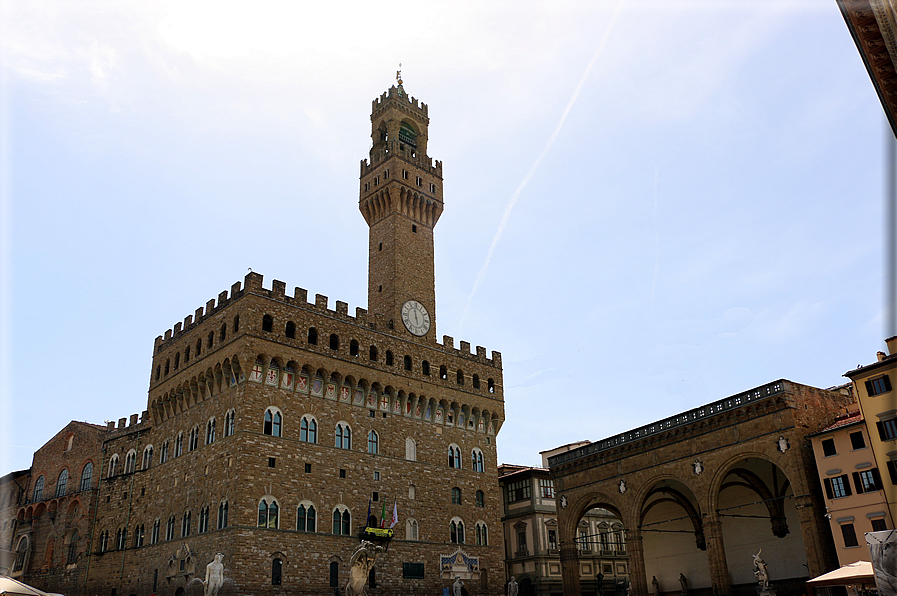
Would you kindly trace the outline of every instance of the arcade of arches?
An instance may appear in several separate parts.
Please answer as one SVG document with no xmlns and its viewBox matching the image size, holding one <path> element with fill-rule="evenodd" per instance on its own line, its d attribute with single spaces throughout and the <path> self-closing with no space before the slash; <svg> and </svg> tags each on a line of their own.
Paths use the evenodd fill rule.
<svg viewBox="0 0 897 596">
<path fill-rule="evenodd" d="M 560 552 L 565 594 L 586 594 L 588 585 L 581 585 L 576 531 L 582 517 L 596 506 L 612 511 L 625 528 L 633 596 L 680 593 L 684 579 L 691 594 L 755 594 L 756 581 L 752 569 L 752 556 L 759 551 L 768 563 L 771 583 L 782 593 L 802 593 L 805 580 L 838 567 L 807 435 L 821 429 L 849 400 L 849 396 L 782 380 L 629 432 L 551 457 L 548 462 L 557 488 Z"/>
</svg>

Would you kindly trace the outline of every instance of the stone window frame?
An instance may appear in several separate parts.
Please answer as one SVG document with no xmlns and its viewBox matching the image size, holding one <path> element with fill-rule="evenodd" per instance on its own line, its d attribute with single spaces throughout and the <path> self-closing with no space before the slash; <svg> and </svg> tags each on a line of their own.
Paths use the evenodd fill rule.
<svg viewBox="0 0 897 596">
<path fill-rule="evenodd" d="M 375 430 L 370 430 L 368 434 L 368 444 L 367 449 L 369 454 L 375 455 L 379 455 L 379 433 Z"/>
<path fill-rule="evenodd" d="M 457 544 L 465 544 L 465 531 L 464 529 L 465 525 L 462 518 L 458 516 L 455 516 L 451 518 L 449 526 L 449 537 L 450 543 Z"/>
<path fill-rule="evenodd" d="M 280 409 L 272 405 L 266 408 L 263 418 L 263 434 L 268 436 L 281 437 L 283 436 L 283 427 L 284 417 Z M 270 422 L 269 419 L 269 413 L 270 415 Z"/>
<path fill-rule="evenodd" d="M 107 469 L 107 478 L 113 477 L 117 475 L 119 464 L 119 454 L 113 454 L 110 458 L 109 463 Z"/>
<path fill-rule="evenodd" d="M 352 433 L 351 425 L 348 422 L 341 420 L 336 424 L 334 433 L 335 447 L 340 449 L 349 450 L 353 449 L 351 441 Z"/>
<path fill-rule="evenodd" d="M 461 449 L 456 443 L 451 443 L 448 448 L 448 467 L 456 469 L 462 469 L 462 464 Z"/>
<path fill-rule="evenodd" d="M 260 498 L 256 510 L 258 514 L 257 523 L 257 527 L 271 529 L 279 529 L 280 515 L 280 506 L 278 500 L 272 495 L 268 494 Z M 263 502 L 266 519 L 265 525 L 262 525 L 261 517 L 263 508 Z"/>
<path fill-rule="evenodd" d="M 166 541 L 170 541 L 176 538 L 175 534 L 176 524 L 176 516 L 173 514 L 171 514 L 166 524 Z"/>
<path fill-rule="evenodd" d="M 222 529 L 227 527 L 228 523 L 229 503 L 227 499 L 223 499 L 219 502 L 218 511 L 218 516 L 216 522 L 216 529 Z"/>
<path fill-rule="evenodd" d="M 296 513 L 297 511 L 296 531 L 311 533 L 317 533 L 318 526 L 317 519 L 318 521 L 317 509 L 312 501 L 308 500 L 302 500 L 297 504 Z M 308 529 L 309 516 L 314 525 L 313 529 Z M 305 527 L 300 529 L 299 525 L 301 519 Z M 299 508 L 304 508 L 304 510 L 300 516 Z M 313 514 L 310 517 L 309 513 Z"/>
<path fill-rule="evenodd" d="M 475 524 L 475 544 L 479 546 L 488 546 L 488 531 L 486 523 L 482 520 L 478 520 Z"/>
<path fill-rule="evenodd" d="M 132 473 L 136 471 L 136 460 L 137 456 L 136 449 L 131 448 L 126 454 L 125 459 L 124 474 L 128 474 Z"/>
<path fill-rule="evenodd" d="M 141 470 L 149 469 L 152 465 L 152 460 L 154 452 L 154 448 L 152 444 L 150 444 L 144 447 L 141 463 Z"/>
<path fill-rule="evenodd" d="M 462 505 L 462 490 L 456 486 L 451 488 L 451 504 L 456 505 Z"/>
<path fill-rule="evenodd" d="M 300 435 L 299 440 L 306 443 L 317 444 L 318 432 L 319 425 L 316 417 L 312 414 L 304 414 L 300 420 Z"/>
<path fill-rule="evenodd" d="M 417 447 L 416 443 L 414 439 L 410 437 L 406 437 L 405 446 L 405 457 L 406 461 L 417 461 Z"/>
<path fill-rule="evenodd" d="M 188 447 L 188 452 L 195 451 L 199 446 L 198 439 L 199 441 L 199 428 L 198 424 L 193 426 L 193 427 L 190 431 Z"/>
<path fill-rule="evenodd" d="M 351 535 L 351 511 L 345 504 L 339 504 L 333 508 L 331 518 L 332 523 L 331 528 L 331 533 L 335 535 Z M 337 522 L 337 515 L 339 515 L 339 524 L 338 532 L 333 532 L 334 526 Z"/>
<path fill-rule="evenodd" d="M 484 473 L 484 459 L 483 452 L 478 448 L 473 448 L 471 452 L 472 460 L 472 470 L 475 472 Z"/>
<path fill-rule="evenodd" d="M 216 438 L 216 430 L 217 422 L 216 417 L 212 416 L 207 422 L 206 429 L 206 440 L 205 444 L 209 445 L 214 443 Z"/>
<path fill-rule="evenodd" d="M 411 517 L 406 519 L 405 540 L 415 541 L 419 541 L 419 524 L 415 518 Z"/>
<path fill-rule="evenodd" d="M 225 417 L 224 437 L 228 437 L 233 435 L 235 430 L 235 409 L 231 408 L 226 412 Z"/>
</svg>

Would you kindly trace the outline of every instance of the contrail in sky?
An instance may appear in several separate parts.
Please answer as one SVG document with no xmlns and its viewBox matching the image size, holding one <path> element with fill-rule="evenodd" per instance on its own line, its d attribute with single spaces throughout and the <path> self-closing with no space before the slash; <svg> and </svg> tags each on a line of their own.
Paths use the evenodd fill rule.
<svg viewBox="0 0 897 596">
<path fill-rule="evenodd" d="M 574 91 L 555 128 L 540 154 L 537 157 L 513 194 L 507 204 L 495 235 L 493 239 L 484 262 L 478 274 L 473 287 L 467 299 L 460 321 L 462 328 L 467 316 L 475 293 L 485 278 L 494 252 L 500 240 L 507 223 L 520 195 L 536 171 L 540 163 L 550 150 L 563 127 L 567 118 L 579 96 L 591 70 L 603 51 L 610 33 L 621 10 L 624 0 L 620 0 L 617 4 L 593 56 L 591 60 L 586 67 Z"/>
</svg>

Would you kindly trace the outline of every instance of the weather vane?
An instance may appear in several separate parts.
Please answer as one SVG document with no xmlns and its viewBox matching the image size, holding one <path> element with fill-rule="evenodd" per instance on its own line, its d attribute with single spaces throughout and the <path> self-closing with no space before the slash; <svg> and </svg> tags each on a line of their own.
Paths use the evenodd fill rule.
<svg viewBox="0 0 897 596">
<path fill-rule="evenodd" d="M 399 63 L 399 70 L 397 70 L 396 79 L 399 85 L 402 85 L 403 83 L 401 76 L 401 63 Z"/>
</svg>

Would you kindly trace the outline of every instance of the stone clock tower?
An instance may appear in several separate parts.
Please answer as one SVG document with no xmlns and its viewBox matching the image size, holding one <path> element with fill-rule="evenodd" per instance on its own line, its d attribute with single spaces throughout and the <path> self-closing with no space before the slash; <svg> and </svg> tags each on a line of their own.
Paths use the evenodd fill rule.
<svg viewBox="0 0 897 596">
<path fill-rule="evenodd" d="M 368 309 L 371 314 L 382 316 L 388 326 L 414 337 L 434 339 L 436 319 L 433 230 L 443 210 L 442 163 L 427 156 L 428 126 L 429 122 L 427 105 L 406 95 L 399 77 L 397 84 L 373 101 L 371 118 L 372 126 L 372 146 L 369 159 L 361 162 L 359 208 L 370 228 L 369 251 Z"/>
</svg>

